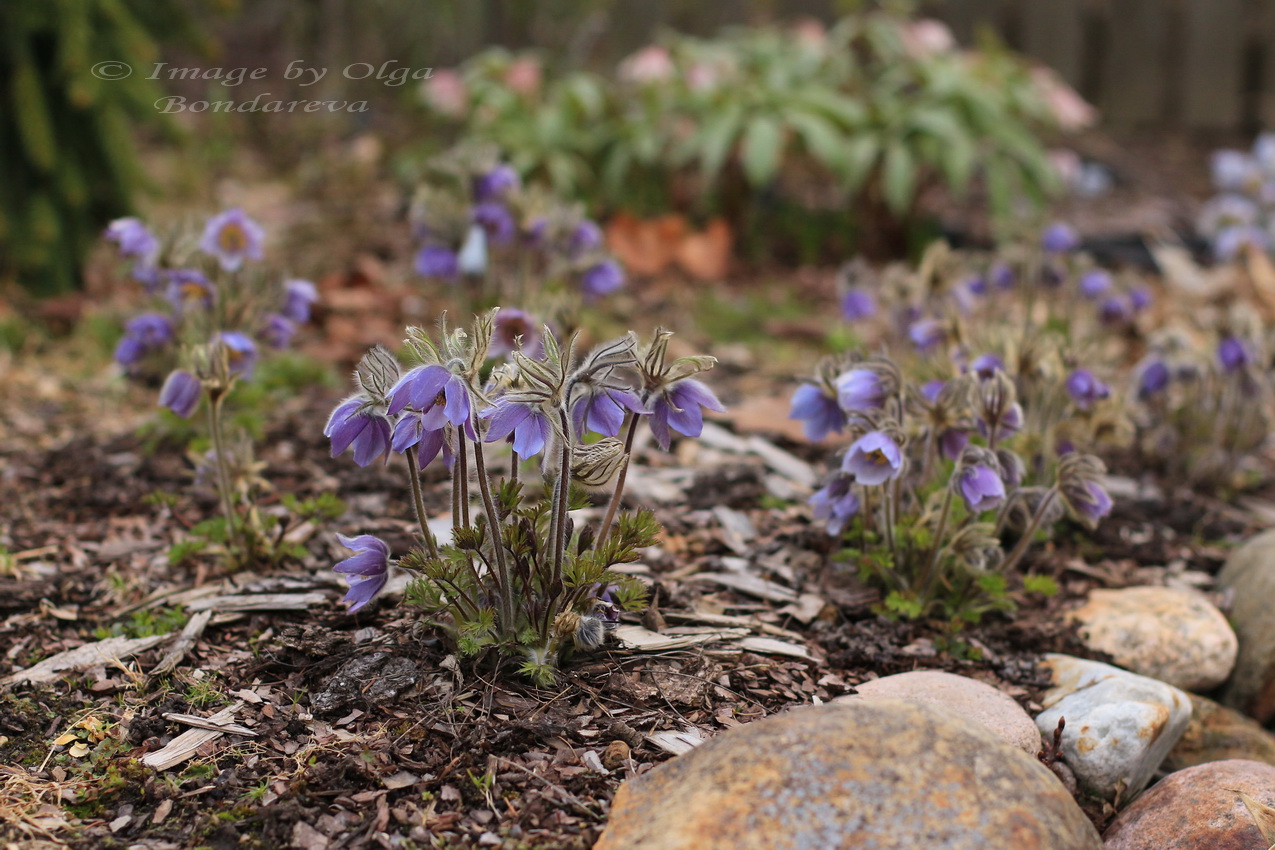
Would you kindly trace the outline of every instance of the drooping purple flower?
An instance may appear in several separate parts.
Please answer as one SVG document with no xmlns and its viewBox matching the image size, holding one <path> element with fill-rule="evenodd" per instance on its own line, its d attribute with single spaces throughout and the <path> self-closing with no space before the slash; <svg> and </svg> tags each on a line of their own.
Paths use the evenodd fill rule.
<svg viewBox="0 0 1275 850">
<path fill-rule="evenodd" d="M 105 232 L 106 239 L 117 244 L 121 258 L 135 258 L 148 267 L 153 265 L 158 256 L 160 245 L 159 241 L 139 219 L 134 217 L 123 217 L 110 222 Z"/>
<path fill-rule="evenodd" d="M 1110 397 L 1110 388 L 1087 369 L 1075 369 L 1066 380 L 1066 388 L 1074 403 L 1082 410 L 1089 410 L 1097 402 Z"/>
<path fill-rule="evenodd" d="M 1073 228 L 1064 223 L 1054 223 L 1045 229 L 1041 237 L 1041 247 L 1048 254 L 1062 254 L 1075 250 L 1080 244 L 1079 236 Z"/>
<path fill-rule="evenodd" d="M 1149 308 L 1153 302 L 1153 297 L 1150 291 L 1144 287 L 1135 287 L 1129 291 L 1128 296 L 1130 305 L 1134 313 L 1140 313 Z"/>
<path fill-rule="evenodd" d="M 260 338 L 269 346 L 276 349 L 286 349 L 290 344 L 297 330 L 296 324 L 290 319 L 280 314 L 273 313 L 266 315 L 264 327 L 260 330 Z"/>
<path fill-rule="evenodd" d="M 990 269 L 990 275 L 993 285 L 999 290 L 1010 290 L 1015 286 L 1016 280 L 1016 276 L 1012 267 L 1008 263 L 998 262 Z"/>
<path fill-rule="evenodd" d="M 426 245 L 420 249 L 416 256 L 414 265 L 416 272 L 423 277 L 447 280 L 453 280 L 457 277 L 459 270 L 458 258 L 456 253 L 440 246 Z"/>
<path fill-rule="evenodd" d="M 215 216 L 208 221 L 199 245 L 201 250 L 216 258 L 225 272 L 236 272 L 246 260 L 260 261 L 263 256 L 264 231 L 257 222 L 250 218 L 239 208 L 233 208 Z"/>
<path fill-rule="evenodd" d="M 1217 351 L 1217 357 L 1224 372 L 1233 373 L 1249 365 L 1252 361 L 1252 357 L 1246 345 L 1239 338 L 1232 336 L 1227 336 L 1220 341 Z"/>
<path fill-rule="evenodd" d="M 1247 153 L 1237 150 L 1224 149 L 1215 151 L 1210 158 L 1210 165 L 1213 184 L 1220 192 L 1242 192 L 1255 175 L 1260 178 L 1260 171 L 1256 162 Z"/>
<path fill-rule="evenodd" d="M 389 576 L 389 547 L 383 540 L 371 535 L 362 535 L 351 539 L 338 533 L 337 537 L 343 546 L 354 551 L 355 555 L 336 564 L 333 569 L 344 576 L 350 587 L 343 601 L 350 605 L 348 610 L 352 613 L 363 607 L 385 587 Z"/>
<path fill-rule="evenodd" d="M 534 359 L 538 358 L 542 351 L 540 328 L 531 315 L 522 310 L 514 308 L 503 308 L 496 315 L 493 335 L 489 353 L 489 357 L 500 357 L 521 349 L 525 355 Z"/>
<path fill-rule="evenodd" d="M 845 293 L 841 300 L 841 310 L 843 318 L 847 321 L 854 322 L 869 319 L 875 316 L 877 312 L 877 303 L 873 293 L 861 288 L 852 288 Z"/>
<path fill-rule="evenodd" d="M 1102 269 L 1095 269 L 1086 273 L 1081 277 L 1079 285 L 1081 293 L 1085 298 L 1096 299 L 1109 291 L 1113 285 L 1111 275 Z"/>
<path fill-rule="evenodd" d="M 158 405 L 167 408 L 182 418 L 190 418 L 198 406 L 201 397 L 202 385 L 196 376 L 186 370 L 175 370 L 167 376 L 159 395 Z"/>
<path fill-rule="evenodd" d="M 810 383 L 804 383 L 794 392 L 789 419 L 803 420 L 803 430 L 807 439 L 817 443 L 832 432 L 840 433 L 846 425 L 846 416 L 837 399 L 820 387 Z"/>
<path fill-rule="evenodd" d="M 961 427 L 947 427 L 939 434 L 938 443 L 940 454 L 943 458 L 951 460 L 957 459 L 969 444 L 969 429 Z"/>
<path fill-rule="evenodd" d="M 835 536 L 841 533 L 849 519 L 859 512 L 861 505 L 859 498 L 852 488 L 853 478 L 843 473 L 836 473 L 827 485 L 815 492 L 808 501 L 812 508 L 812 514 L 817 519 L 825 520 L 827 532 Z"/>
<path fill-rule="evenodd" d="M 1004 362 L 999 356 L 990 353 L 986 353 L 974 359 L 970 365 L 970 370 L 976 374 L 981 380 L 988 380 L 994 377 L 996 371 L 1004 369 Z"/>
<path fill-rule="evenodd" d="M 921 387 L 920 392 L 921 396 L 929 403 L 934 403 L 938 398 L 947 382 L 939 378 L 925 382 Z"/>
<path fill-rule="evenodd" d="M 393 416 L 409 406 L 422 414 L 422 426 L 428 430 L 440 430 L 448 422 L 457 427 L 462 427 L 473 440 L 472 409 L 469 387 L 463 378 L 438 363 L 414 367 L 399 378 L 387 394 L 389 401 L 387 413 Z"/>
<path fill-rule="evenodd" d="M 482 227 L 490 239 L 492 243 L 499 245 L 508 244 L 513 238 L 516 232 L 516 226 L 512 215 L 506 206 L 496 201 L 487 201 L 476 204 L 472 213 L 473 222 Z"/>
<path fill-rule="evenodd" d="M 225 353 L 230 373 L 249 378 L 257 357 L 257 346 L 249 335 L 235 331 L 228 331 L 217 334 L 214 340 Z"/>
<path fill-rule="evenodd" d="M 168 343 L 173 337 L 173 327 L 168 317 L 158 313 L 148 312 L 139 315 L 129 320 L 125 326 L 125 332 L 115 349 L 114 360 L 124 366 L 130 366 L 138 362 L 148 353 Z"/>
<path fill-rule="evenodd" d="M 979 433 L 990 441 L 997 442 L 1018 433 L 1023 425 L 1023 411 L 1021 405 L 1016 402 L 1001 413 L 995 429 L 990 428 L 988 424 L 984 419 L 980 418 L 977 423 Z"/>
<path fill-rule="evenodd" d="M 1072 493 L 1068 502 L 1079 516 L 1091 523 L 1095 523 L 1101 518 L 1110 514 L 1113 504 L 1109 495 L 1101 485 L 1093 481 L 1084 482 L 1083 492 Z"/>
<path fill-rule="evenodd" d="M 708 386 L 694 379 L 683 379 L 667 387 L 650 401 L 651 413 L 649 420 L 651 430 L 661 448 L 668 451 L 671 441 L 670 429 L 689 437 L 697 437 L 701 434 L 703 425 L 703 409 L 721 412 L 726 409 Z"/>
<path fill-rule="evenodd" d="M 497 165 L 492 171 L 475 178 L 474 184 L 474 197 L 477 202 L 500 201 L 509 192 L 516 189 L 520 186 L 520 179 L 518 173 L 508 164 Z"/>
<path fill-rule="evenodd" d="M 192 269 L 176 269 L 165 272 L 168 281 L 167 298 L 177 312 L 182 312 L 189 307 L 197 307 L 205 310 L 213 305 L 215 294 L 215 288 L 211 281 L 200 271 Z"/>
<path fill-rule="evenodd" d="M 503 439 L 513 433 L 513 449 L 523 458 L 534 456 L 544 449 L 554 431 L 550 414 L 537 404 L 524 403 L 502 398 L 495 405 L 480 412 L 478 417 L 490 420 L 490 425 L 484 441 L 491 442 Z"/>
<path fill-rule="evenodd" d="M 570 257 L 577 258 L 587 253 L 601 248 L 604 240 L 602 231 L 594 221 L 585 219 L 579 222 L 572 230 L 567 240 L 567 252 Z"/>
<path fill-rule="evenodd" d="M 582 435 L 586 429 L 607 436 L 617 436 L 623 424 L 627 410 L 639 414 L 646 414 L 650 412 L 645 409 L 636 395 L 628 390 L 609 388 L 601 388 L 596 391 L 585 393 L 573 405 L 572 414 L 576 435 Z"/>
<path fill-rule="evenodd" d="M 875 486 L 897 477 L 902 471 L 903 460 L 901 448 L 885 433 L 878 431 L 872 431 L 865 434 L 853 443 L 847 451 L 841 466 L 843 471 L 852 475 L 857 483 L 868 486 Z"/>
<path fill-rule="evenodd" d="M 924 352 L 932 349 L 945 339 L 945 329 L 942 321 L 935 319 L 923 319 L 912 323 L 908 330 L 909 337 L 918 350 Z"/>
<path fill-rule="evenodd" d="M 622 287 L 625 281 L 624 273 L 618 262 L 610 259 L 585 270 L 581 276 L 581 288 L 586 298 L 596 298 L 611 294 Z"/>
<path fill-rule="evenodd" d="M 285 300 L 280 312 L 285 317 L 298 325 L 304 324 L 310 320 L 312 306 L 318 299 L 318 293 L 314 284 L 308 280 L 298 279 L 290 279 L 284 282 Z"/>
<path fill-rule="evenodd" d="M 984 275 L 973 275 L 966 279 L 965 284 L 966 289 L 973 295 L 981 297 L 987 295 L 989 289 L 988 278 Z"/>
<path fill-rule="evenodd" d="M 396 453 L 404 453 L 415 445 L 417 447 L 419 467 L 423 469 L 442 451 L 446 459 L 450 453 L 446 443 L 445 432 L 443 428 L 432 429 L 425 427 L 424 415 L 418 412 L 410 411 L 401 416 L 394 426 L 390 447 Z"/>
<path fill-rule="evenodd" d="M 387 456 L 390 446 L 391 430 L 389 420 L 362 396 L 356 396 L 342 402 L 334 409 L 322 433 L 332 441 L 332 457 L 338 456 L 350 447 L 354 446 L 354 462 L 360 466 L 367 466 L 379 457 Z"/>
<path fill-rule="evenodd" d="M 999 475 L 990 467 L 980 464 L 972 464 L 961 469 L 959 473 L 958 490 L 966 505 L 967 509 L 976 514 L 996 508 L 1002 503 L 1006 495 L 1004 483 Z"/>
<path fill-rule="evenodd" d="M 838 402 L 842 409 L 848 412 L 880 408 L 885 403 L 886 389 L 879 375 L 870 369 L 853 369 L 842 374 L 835 380 L 838 396 Z"/>
<path fill-rule="evenodd" d="M 1168 386 L 1171 376 L 1169 366 L 1162 360 L 1158 358 L 1148 361 L 1140 371 L 1138 383 L 1138 397 L 1145 399 L 1164 391 Z"/>
<path fill-rule="evenodd" d="M 1131 302 L 1125 297 L 1118 295 L 1114 295 L 1103 300 L 1099 307 L 1099 318 L 1105 325 L 1112 326 L 1125 324 L 1131 320 L 1133 311 Z"/>
</svg>

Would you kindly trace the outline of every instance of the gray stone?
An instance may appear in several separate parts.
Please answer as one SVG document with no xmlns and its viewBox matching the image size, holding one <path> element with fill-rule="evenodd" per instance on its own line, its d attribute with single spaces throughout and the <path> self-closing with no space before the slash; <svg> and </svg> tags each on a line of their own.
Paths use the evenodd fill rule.
<svg viewBox="0 0 1275 850">
<path fill-rule="evenodd" d="M 1186 731 L 1162 764 L 1162 770 L 1174 771 L 1209 762 L 1233 759 L 1245 759 L 1262 762 L 1275 766 L 1275 737 L 1252 719 L 1234 710 L 1202 697 L 1191 695 L 1193 714 Z"/>
<path fill-rule="evenodd" d="M 1041 750 L 1041 736 L 1032 718 L 1014 699 L 991 685 L 975 679 L 935 670 L 919 670 L 892 675 L 856 685 L 857 694 L 838 698 L 834 702 L 862 699 L 894 698 L 933 705 L 942 710 L 976 721 L 1005 741 L 1033 756 Z"/>
<path fill-rule="evenodd" d="M 1042 662 L 1051 675 L 1053 687 L 1041 696 L 1044 711 L 1035 718 L 1040 732 L 1051 737 L 1061 717 L 1067 720 L 1061 741 L 1063 758 L 1084 788 L 1108 800 L 1118 794 L 1125 800 L 1144 787 L 1185 730 L 1192 715 L 1188 694 L 1170 685 L 1105 664 L 1052 653 Z"/>
<path fill-rule="evenodd" d="M 1275 767 L 1263 763 L 1245 760 L 1225 760 L 1195 766 L 1170 774 L 1129 805 L 1109 826 L 1104 837 L 1107 850 L 1264 850 L 1272 843 L 1263 837 L 1239 792 L 1243 792 L 1263 806 L 1275 806 Z"/>
<path fill-rule="evenodd" d="M 623 784 L 616 795 L 608 825 L 595 850 L 817 850 L 852 847 L 861 850 L 1014 848 L 1024 850 L 1101 850 L 1101 842 L 1094 828 L 1059 781 L 1042 764 L 975 723 L 924 704 L 880 698 L 796 709 L 725 732 L 690 752 Z"/>
<path fill-rule="evenodd" d="M 1181 588 L 1146 586 L 1111 590 L 1099 589 L 1091 592 L 1085 605 L 1068 615 L 1081 624 L 1080 634 L 1087 646 L 1110 655 L 1118 666 L 1189 691 L 1209 691 L 1226 681 L 1235 665 L 1238 643 L 1234 632 L 1220 611 L 1198 592 Z"/>
<path fill-rule="evenodd" d="M 1239 652 L 1234 672 L 1222 695 L 1223 703 L 1255 717 L 1264 724 L 1275 717 L 1275 619 L 1272 615 L 1271 600 L 1275 598 L 1275 530 L 1270 530 L 1254 537 L 1232 553 L 1217 578 L 1218 586 L 1233 591 L 1233 606 L 1230 613 L 1231 623 L 1239 639 Z"/>
</svg>

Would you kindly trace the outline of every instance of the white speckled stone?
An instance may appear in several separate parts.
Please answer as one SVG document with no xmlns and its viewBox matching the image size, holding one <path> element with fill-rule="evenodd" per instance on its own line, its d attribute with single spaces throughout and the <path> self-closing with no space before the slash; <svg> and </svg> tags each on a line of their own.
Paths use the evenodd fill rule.
<svg viewBox="0 0 1275 850">
<path fill-rule="evenodd" d="M 1121 798 L 1127 799 L 1145 786 L 1186 728 L 1193 712 L 1188 694 L 1167 684 L 1102 663 L 1052 653 L 1042 662 L 1051 675 L 1053 687 L 1042 696 L 1043 711 L 1035 720 L 1042 734 L 1051 737 L 1061 716 L 1067 720 L 1062 738 L 1063 759 L 1072 769 L 1083 787 L 1108 800 L 1121 788 Z"/>
<path fill-rule="evenodd" d="M 1041 736 L 1033 719 L 1013 698 L 989 684 L 971 678 L 935 670 L 919 670 L 892 675 L 856 685 L 857 694 L 837 698 L 834 702 L 868 699 L 893 698 L 928 704 L 979 723 L 1005 741 L 1033 756 L 1041 750 Z"/>
<path fill-rule="evenodd" d="M 1188 691 L 1202 692 L 1211 690 L 1225 681 L 1234 667 L 1238 648 L 1236 636 L 1223 614 L 1200 593 L 1180 588 L 1146 586 L 1111 590 L 1099 589 L 1091 592 L 1085 605 L 1069 614 L 1070 618 L 1081 623 L 1080 634 L 1087 646 L 1110 655 L 1119 666 Z"/>
<path fill-rule="evenodd" d="M 814 707 L 801 707 L 726 731 L 706 743 L 620 786 L 606 829 L 594 850 L 920 850 L 1102 850 L 1101 839 L 1070 794 L 1045 766 L 976 723 L 924 704 L 894 699 L 860 700 Z"/>
<path fill-rule="evenodd" d="M 1232 591 L 1234 601 L 1229 618 L 1239 640 L 1239 652 L 1234 672 L 1222 695 L 1222 702 L 1254 717 L 1260 722 L 1266 723 L 1275 717 L 1275 618 L 1272 614 L 1272 602 L 1275 598 L 1275 530 L 1270 530 L 1254 537 L 1233 552 L 1217 576 L 1218 586 Z"/>
</svg>

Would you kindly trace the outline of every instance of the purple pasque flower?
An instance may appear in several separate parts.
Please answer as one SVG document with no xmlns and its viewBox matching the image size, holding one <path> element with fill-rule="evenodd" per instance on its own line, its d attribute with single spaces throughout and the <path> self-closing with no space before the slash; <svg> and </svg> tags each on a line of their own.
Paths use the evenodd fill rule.
<svg viewBox="0 0 1275 850">
<path fill-rule="evenodd" d="M 982 380 L 988 380 L 992 378 L 998 370 L 1004 371 L 1004 362 L 999 356 L 989 353 L 985 353 L 974 359 L 970 365 L 970 370 L 976 374 Z"/>
<path fill-rule="evenodd" d="M 1153 297 L 1150 291 L 1145 287 L 1138 286 L 1131 289 L 1128 294 L 1129 304 L 1134 313 L 1140 313 L 1150 308 L 1153 302 Z"/>
<path fill-rule="evenodd" d="M 528 357 L 535 359 L 540 358 L 542 351 L 541 328 L 530 314 L 517 308 L 502 308 L 496 315 L 491 343 L 488 353 L 488 357 L 500 357 L 519 350 Z"/>
<path fill-rule="evenodd" d="M 283 315 L 276 313 L 266 315 L 264 327 L 260 331 L 260 338 L 269 346 L 276 349 L 286 349 L 290 344 L 297 330 L 296 324 L 290 319 Z"/>
<path fill-rule="evenodd" d="M 1070 252 L 1079 247 L 1080 241 L 1077 232 L 1067 224 L 1059 222 L 1050 225 L 1043 232 L 1041 238 L 1041 247 L 1047 254 L 1061 254 Z"/>
<path fill-rule="evenodd" d="M 1224 373 L 1233 373 L 1249 365 L 1253 359 L 1245 343 L 1235 336 L 1227 336 L 1222 339 L 1217 348 L 1217 356 Z"/>
<path fill-rule="evenodd" d="M 389 400 L 387 415 L 395 415 L 409 406 L 422 414 L 422 426 L 428 430 L 441 429 L 446 422 L 463 429 L 471 439 L 475 438 L 472 422 L 472 407 L 470 389 L 465 379 L 439 364 L 429 364 L 413 368 L 399 378 L 386 395 Z"/>
<path fill-rule="evenodd" d="M 1163 392 L 1167 388 L 1171 378 L 1171 371 L 1163 359 L 1155 358 L 1145 363 L 1139 371 L 1138 380 L 1138 394 L 1139 398 L 1145 399 Z"/>
<path fill-rule="evenodd" d="M 475 205 L 472 212 L 472 219 L 474 223 L 482 227 L 492 242 L 498 245 L 508 244 L 513 238 L 516 232 L 516 228 L 512 213 L 502 204 L 495 201 L 485 201 Z"/>
<path fill-rule="evenodd" d="M 223 270 L 227 272 L 237 271 L 246 259 L 258 261 L 263 257 L 264 230 L 240 208 L 233 208 L 215 216 L 208 221 L 199 244 L 201 250 L 217 259 Z"/>
<path fill-rule="evenodd" d="M 1260 251 L 1266 251 L 1270 244 L 1270 238 L 1266 231 L 1256 226 L 1231 226 L 1221 230 L 1215 235 L 1212 246 L 1215 259 L 1224 262 L 1237 258 L 1245 249 L 1250 248 Z"/>
<path fill-rule="evenodd" d="M 219 332 L 214 338 L 214 342 L 225 352 L 228 367 L 231 374 L 249 378 L 257 357 L 257 346 L 250 336 L 244 333 L 236 331 Z"/>
<path fill-rule="evenodd" d="M 582 273 L 580 282 L 582 291 L 587 299 L 598 298 L 612 293 L 624 286 L 625 278 L 623 270 L 616 260 L 606 260 L 587 269 Z"/>
<path fill-rule="evenodd" d="M 951 460 L 957 459 L 969 444 L 969 429 L 964 427 L 952 426 L 943 429 L 938 436 L 938 445 L 940 454 L 943 458 Z"/>
<path fill-rule="evenodd" d="M 175 370 L 167 376 L 159 394 L 158 405 L 167 408 L 182 418 L 190 418 L 198 406 L 201 397 L 202 385 L 199 379 L 193 374 L 184 370 Z"/>
<path fill-rule="evenodd" d="M 110 222 L 105 232 L 106 239 L 117 244 L 121 258 L 135 258 L 148 267 L 153 265 L 158 256 L 160 247 L 159 241 L 139 218 L 133 217 L 123 217 Z"/>
<path fill-rule="evenodd" d="M 1089 299 L 1096 299 L 1110 291 L 1114 284 L 1111 275 L 1103 269 L 1094 269 L 1084 274 L 1080 280 L 1079 287 L 1082 295 Z"/>
<path fill-rule="evenodd" d="M 605 436 L 617 436 L 623 424 L 627 410 L 639 415 L 651 413 L 642 406 L 639 398 L 632 392 L 626 389 L 599 387 L 582 394 L 580 399 L 574 402 L 572 408 L 572 416 L 576 434 L 581 436 L 587 429 Z"/>
<path fill-rule="evenodd" d="M 417 273 L 423 277 L 447 280 L 454 280 L 459 272 L 458 256 L 455 252 L 443 247 L 431 245 L 426 245 L 420 249 L 416 256 L 414 266 Z"/>
<path fill-rule="evenodd" d="M 302 279 L 289 279 L 284 282 L 284 303 L 281 309 L 280 314 L 298 325 L 306 323 L 310 320 L 313 305 L 318 299 L 318 293 L 314 284 L 310 281 Z"/>
<path fill-rule="evenodd" d="M 837 377 L 834 382 L 837 390 L 837 399 L 840 406 L 846 412 L 860 411 L 879 408 L 884 404 L 886 397 L 886 387 L 878 374 L 874 370 L 861 368 L 850 370 Z"/>
<path fill-rule="evenodd" d="M 130 366 L 141 360 L 147 353 L 163 346 L 173 338 L 173 327 L 169 318 L 159 313 L 148 312 L 140 314 L 126 322 L 125 333 L 118 343 L 114 353 L 114 360 L 124 366 Z"/>
<path fill-rule="evenodd" d="M 1103 300 L 1098 309 L 1100 321 L 1109 326 L 1121 325 L 1130 321 L 1133 316 L 1133 306 L 1131 300 L 1119 295 L 1113 295 Z"/>
<path fill-rule="evenodd" d="M 1017 433 L 1022 429 L 1024 418 L 1022 406 L 1016 401 L 1002 412 L 993 429 L 984 418 L 980 418 L 977 423 L 979 434 L 993 443 L 1003 440 Z"/>
<path fill-rule="evenodd" d="M 373 402 L 360 394 L 344 400 L 334 409 L 325 426 L 323 434 L 331 440 L 332 449 L 331 456 L 336 457 L 353 445 L 354 451 L 354 460 L 357 465 L 366 467 L 379 457 L 387 456 L 390 448 L 391 429 L 389 421 Z"/>
<path fill-rule="evenodd" d="M 587 253 L 600 249 L 604 242 L 604 237 L 601 229 L 594 221 L 586 219 L 576 224 L 567 237 L 567 252 L 570 257 L 577 258 Z"/>
<path fill-rule="evenodd" d="M 1213 152 L 1210 158 L 1210 167 L 1213 184 L 1221 192 L 1243 192 L 1255 175 L 1260 180 L 1260 169 L 1257 162 L 1248 154 L 1240 150 L 1224 149 Z"/>
<path fill-rule="evenodd" d="M 861 509 L 861 501 L 852 488 L 854 480 L 851 476 L 838 471 L 824 487 L 816 491 L 808 500 L 814 518 L 826 521 L 826 529 L 828 533 L 835 536 L 841 533 L 849 519 L 856 515 Z"/>
<path fill-rule="evenodd" d="M 1070 396 L 1079 409 L 1086 411 L 1091 409 L 1096 402 L 1106 399 L 1110 396 L 1110 388 L 1088 370 L 1083 368 L 1074 370 L 1066 380 L 1066 388 Z"/>
<path fill-rule="evenodd" d="M 831 432 L 839 433 L 844 430 L 846 423 L 846 415 L 837 398 L 824 388 L 811 383 L 803 383 L 793 394 L 789 419 L 802 420 L 805 437 L 812 442 L 820 441 Z"/>
<path fill-rule="evenodd" d="M 935 379 L 926 382 L 921 386 L 919 392 L 923 399 L 931 404 L 937 401 L 947 382 L 941 379 Z"/>
<path fill-rule="evenodd" d="M 192 269 L 174 269 L 166 272 L 168 283 L 166 295 L 176 311 L 181 312 L 191 305 L 205 310 L 213 305 L 215 295 L 215 286 L 202 272 Z"/>
<path fill-rule="evenodd" d="M 389 576 L 389 547 L 383 540 L 371 535 L 362 535 L 351 539 L 338 533 L 337 537 L 343 546 L 354 551 L 355 555 L 334 565 L 334 571 L 343 574 L 350 587 L 343 601 L 350 605 L 349 612 L 353 613 L 366 605 L 385 587 Z"/>
<path fill-rule="evenodd" d="M 649 422 L 652 432 L 661 448 L 667 452 L 671 442 L 670 429 L 689 437 L 697 437 L 701 434 L 703 425 L 703 409 L 721 412 L 726 409 L 708 386 L 694 379 L 686 378 L 667 386 L 650 400 L 651 412 Z"/>
<path fill-rule="evenodd" d="M 862 288 L 851 288 L 843 295 L 840 303 L 842 315 L 846 321 L 855 322 L 873 318 L 878 310 L 875 296 L 867 290 Z"/>
<path fill-rule="evenodd" d="M 971 464 L 960 468 L 957 488 L 969 511 L 976 514 L 996 508 L 1004 501 L 1006 494 L 1004 483 L 998 473 L 989 466 L 982 464 Z"/>
<path fill-rule="evenodd" d="M 497 201 L 502 200 L 507 193 L 516 189 L 520 186 L 520 179 L 516 170 L 508 164 L 502 164 L 497 166 L 489 172 L 476 178 L 474 182 L 474 197 L 477 202 Z"/>
<path fill-rule="evenodd" d="M 942 342 L 946 335 L 946 330 L 943 322 L 936 319 L 922 319 L 911 324 L 908 330 L 909 337 L 918 350 L 922 352 L 929 351 Z"/>
<path fill-rule="evenodd" d="M 1101 485 L 1094 481 L 1085 481 L 1080 489 L 1069 494 L 1068 503 L 1076 513 L 1082 519 L 1091 524 L 1110 514 L 1113 504 L 1109 495 Z"/>
<path fill-rule="evenodd" d="M 981 297 L 986 295 L 989 290 L 988 278 L 984 275 L 972 275 L 963 282 L 966 290 L 973 295 Z"/>
<path fill-rule="evenodd" d="M 543 451 L 554 431 L 551 415 L 539 402 L 522 402 L 507 396 L 498 400 L 495 405 L 480 412 L 479 417 L 491 421 L 485 438 L 485 442 L 493 442 L 513 435 L 513 449 L 522 458 L 530 457 Z"/>
<path fill-rule="evenodd" d="M 888 435 L 880 431 L 872 431 L 865 434 L 853 443 L 847 451 L 841 466 L 843 471 L 852 475 L 857 483 L 868 486 L 875 486 L 898 477 L 902 470 L 903 464 L 902 450 Z"/>
<path fill-rule="evenodd" d="M 425 424 L 425 415 L 415 411 L 408 411 L 402 415 L 394 425 L 390 447 L 392 451 L 402 454 L 416 445 L 419 468 L 424 469 L 441 451 L 450 466 L 450 449 L 447 442 L 444 428 L 427 428 Z"/>
<path fill-rule="evenodd" d="M 989 273 L 992 283 L 996 289 L 1004 291 L 1012 289 L 1015 285 L 1016 281 L 1016 275 L 1013 268 L 1007 263 L 999 262 L 993 265 Z"/>
</svg>

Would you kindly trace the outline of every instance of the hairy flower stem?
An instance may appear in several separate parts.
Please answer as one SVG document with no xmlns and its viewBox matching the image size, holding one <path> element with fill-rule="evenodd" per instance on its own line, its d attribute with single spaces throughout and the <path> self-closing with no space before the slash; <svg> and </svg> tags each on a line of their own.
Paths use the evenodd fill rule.
<svg viewBox="0 0 1275 850">
<path fill-rule="evenodd" d="M 606 512 L 600 524 L 594 545 L 595 550 L 600 548 L 606 541 L 613 521 L 621 503 L 638 422 L 640 417 L 632 413 L 628 413 L 629 420 L 624 443 L 624 458 L 621 464 L 617 477 L 614 491 L 609 501 Z"/>
<path fill-rule="evenodd" d="M 1020 539 L 1008 556 L 1004 560 L 999 568 L 1000 573 L 1005 573 L 1012 569 L 1022 557 L 1030 546 L 1035 533 L 1040 526 L 1048 509 L 1058 494 L 1058 489 L 1055 485 L 1045 495 Z"/>
<path fill-rule="evenodd" d="M 896 541 L 894 524 L 896 511 L 891 508 L 892 502 L 890 488 L 888 485 L 881 488 L 882 497 L 883 532 L 886 539 L 888 549 L 890 550 L 892 562 L 896 571 L 900 570 L 901 562 Z"/>
<path fill-rule="evenodd" d="M 551 585 L 551 593 L 556 594 L 561 582 L 569 529 L 568 518 L 569 495 L 571 476 L 572 444 L 571 425 L 565 406 L 558 408 L 559 423 L 562 429 L 563 436 L 561 448 L 559 478 L 554 509 L 558 516 L 556 536 L 553 541 L 553 579 Z"/>
<path fill-rule="evenodd" d="M 511 466 L 510 481 L 513 485 L 517 485 L 519 481 L 520 465 L 520 458 L 517 450 L 511 450 Z"/>
<path fill-rule="evenodd" d="M 425 542 L 430 557 L 436 560 L 440 558 L 436 539 L 429 527 L 423 501 L 422 490 L 418 461 L 415 453 L 409 449 L 406 453 L 414 509 L 421 535 Z"/>
<path fill-rule="evenodd" d="M 213 443 L 216 462 L 218 489 L 226 524 L 227 534 L 235 559 L 246 561 L 250 556 L 242 535 L 235 508 L 229 470 L 229 457 L 226 451 L 223 431 L 222 406 L 224 395 L 209 393 L 209 426 Z"/>
<path fill-rule="evenodd" d="M 468 456 L 467 442 L 463 436 L 458 440 L 458 453 L 456 462 L 459 466 L 459 497 L 462 525 L 467 528 L 471 527 Z"/>
<path fill-rule="evenodd" d="M 478 485 L 486 514 L 495 558 L 495 570 L 501 590 L 501 605 L 505 631 L 513 632 L 516 628 L 516 608 L 515 595 L 511 576 L 506 558 L 503 524 L 498 513 L 491 491 L 482 443 L 475 442 L 474 455 Z"/>
<path fill-rule="evenodd" d="M 938 523 L 936 527 L 932 551 L 927 559 L 927 566 L 920 583 L 923 590 L 922 599 L 929 599 L 938 574 L 938 570 L 941 554 L 944 549 L 944 537 L 952 503 L 954 497 L 952 487 L 946 489 Z"/>
</svg>

